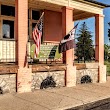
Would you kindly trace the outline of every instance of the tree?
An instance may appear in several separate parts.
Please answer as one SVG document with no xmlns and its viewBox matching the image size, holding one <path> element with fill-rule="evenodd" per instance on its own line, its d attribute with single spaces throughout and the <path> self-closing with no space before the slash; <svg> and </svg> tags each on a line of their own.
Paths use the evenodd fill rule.
<svg viewBox="0 0 110 110">
<path fill-rule="evenodd" d="M 110 46 L 109 46 L 106 44 L 104 44 L 104 59 L 106 60 L 110 59 Z"/>
<path fill-rule="evenodd" d="M 77 56 L 78 61 L 84 59 L 84 63 L 86 61 L 91 61 L 92 59 L 95 55 L 95 53 L 93 43 L 92 37 L 93 37 L 90 31 L 89 31 L 87 26 L 85 22 L 84 21 L 80 28 L 78 32 L 78 36 L 76 46 L 76 51 L 75 55 Z"/>
</svg>

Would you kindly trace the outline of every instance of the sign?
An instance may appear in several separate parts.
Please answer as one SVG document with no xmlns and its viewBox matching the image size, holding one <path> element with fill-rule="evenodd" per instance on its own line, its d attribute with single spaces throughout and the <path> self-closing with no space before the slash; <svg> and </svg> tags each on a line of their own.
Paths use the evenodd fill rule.
<svg viewBox="0 0 110 110">
<path fill-rule="evenodd" d="M 58 45 L 46 45 L 42 44 L 40 47 L 40 51 L 38 57 L 36 59 L 60 59 L 61 58 L 61 54 L 58 52 Z M 31 47 L 31 53 L 30 54 L 32 59 L 35 59 L 34 57 L 35 53 L 34 54 L 35 50 L 35 45 L 34 43 Z"/>
</svg>

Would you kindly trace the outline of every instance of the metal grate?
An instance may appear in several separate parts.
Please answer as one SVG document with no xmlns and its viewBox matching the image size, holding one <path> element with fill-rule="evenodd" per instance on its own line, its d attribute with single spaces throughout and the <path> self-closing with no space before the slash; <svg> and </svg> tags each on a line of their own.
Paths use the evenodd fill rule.
<svg viewBox="0 0 110 110">
<path fill-rule="evenodd" d="M 1 87 L 0 88 L 0 94 L 3 94 L 3 91 Z"/>
<path fill-rule="evenodd" d="M 56 87 L 56 83 L 53 78 L 52 76 L 48 76 L 47 78 L 43 80 L 41 84 L 40 89 L 44 89 L 45 87 L 45 89 L 51 87 Z"/>
<path fill-rule="evenodd" d="M 81 79 L 81 83 L 83 84 L 84 83 L 92 83 L 92 80 L 90 76 L 88 75 L 84 75 Z"/>
</svg>

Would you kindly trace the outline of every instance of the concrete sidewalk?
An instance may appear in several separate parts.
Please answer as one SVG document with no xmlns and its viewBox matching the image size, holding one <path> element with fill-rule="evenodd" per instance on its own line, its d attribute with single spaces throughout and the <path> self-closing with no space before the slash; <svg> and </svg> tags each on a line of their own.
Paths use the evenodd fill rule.
<svg viewBox="0 0 110 110">
<path fill-rule="evenodd" d="M 99 101 L 100 100 L 107 99 L 109 102 L 110 92 L 110 77 L 107 78 L 107 83 L 103 84 L 98 84 L 100 83 L 94 84 L 89 84 L 77 85 L 76 87 L 66 88 L 68 87 L 58 88 L 42 90 L 38 90 L 34 92 L 29 93 L 15 94 L 10 94 L 0 95 L 0 110 L 61 110 L 68 109 L 72 108 L 72 110 L 79 110 L 78 108 L 73 109 L 75 108 L 73 107 L 81 106 L 83 109 L 80 108 L 80 110 L 85 110 L 84 108 L 83 108 L 85 104 L 89 104 L 93 102 L 93 103 Z"/>
</svg>

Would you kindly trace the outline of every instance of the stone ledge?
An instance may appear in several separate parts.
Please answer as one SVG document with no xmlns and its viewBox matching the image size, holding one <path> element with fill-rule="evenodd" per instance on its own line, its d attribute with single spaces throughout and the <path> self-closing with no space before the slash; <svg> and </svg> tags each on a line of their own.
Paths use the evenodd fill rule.
<svg viewBox="0 0 110 110">
<path fill-rule="evenodd" d="M 98 69 L 99 67 L 99 63 L 77 63 L 73 64 L 75 65 L 77 70 L 84 69 L 89 69 L 87 68 L 92 69 Z"/>
<path fill-rule="evenodd" d="M 46 65 L 42 65 L 38 64 L 40 65 L 32 65 L 32 72 L 40 72 L 53 71 L 65 71 L 67 67 L 65 64 L 60 64 L 52 65 L 44 64 Z"/>
</svg>

